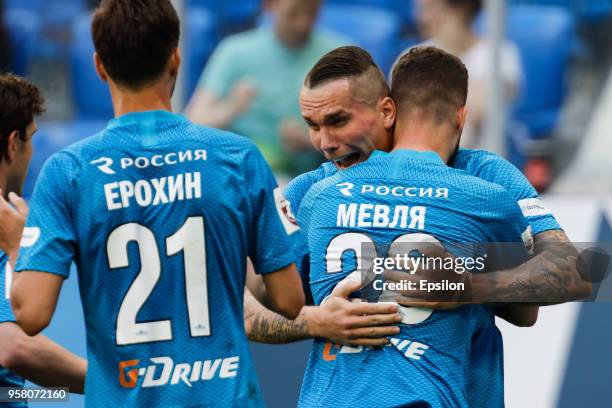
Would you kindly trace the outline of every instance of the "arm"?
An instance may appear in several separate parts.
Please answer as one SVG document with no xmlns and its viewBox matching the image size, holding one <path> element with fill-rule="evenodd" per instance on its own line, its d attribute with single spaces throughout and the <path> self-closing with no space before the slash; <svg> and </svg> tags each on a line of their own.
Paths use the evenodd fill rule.
<svg viewBox="0 0 612 408">
<path fill-rule="evenodd" d="M 237 84 L 231 91 L 230 95 L 225 98 L 218 97 L 213 93 L 201 87 L 198 88 L 188 105 L 185 112 L 189 119 L 198 124 L 218 128 L 228 128 L 237 117 L 248 109 L 255 95 L 254 87 L 248 83 L 243 82 Z"/>
<path fill-rule="evenodd" d="M 70 392 L 83 394 L 84 386 L 87 364 L 85 360 L 73 354 L 41 335 L 33 337 L 27 336 L 15 323 L 2 323 L 0 327 L 0 365 L 41 386 L 48 387 L 68 387 Z"/>
<path fill-rule="evenodd" d="M 262 276 L 265 287 L 265 291 L 262 296 L 265 305 L 270 309 L 290 319 L 295 319 L 304 305 L 305 299 L 299 274 L 294 264 L 291 265 L 278 271 L 266 274 Z"/>
<path fill-rule="evenodd" d="M 54 313 L 60 291 L 64 278 L 58 275 L 43 272 L 29 271 L 24 271 L 20 273 L 15 273 L 10 296 L 14 314 L 18 324 L 28 335 L 33 336 L 39 333 L 48 326 Z"/>
<path fill-rule="evenodd" d="M 289 320 L 266 309 L 251 294 L 247 288 L 245 292 L 245 326 L 247 334 L 250 340 L 264 343 L 287 343 L 317 337 L 328 339 L 337 344 L 376 346 L 386 345 L 388 341 L 386 337 L 399 334 L 399 328 L 393 325 L 401 320 L 396 305 L 368 303 L 353 303 L 348 300 L 348 296 L 360 287 L 360 281 L 346 285 L 337 287 L 332 294 L 322 306 L 304 306 L 296 320 Z"/>
<path fill-rule="evenodd" d="M 2 191 L 0 189 L 0 220 L 3 220 L 0 224 L 0 250 L 4 252 L 9 258 L 11 265 L 15 267 L 16 259 L 18 254 L 20 241 L 25 223 L 28 213 L 28 206 L 22 198 L 11 192 L 9 195 L 9 200 L 13 207 L 4 199 Z"/>
<path fill-rule="evenodd" d="M 521 265 L 511 269 L 484 274 L 472 275 L 473 298 L 479 303 L 490 303 L 521 302 L 542 305 L 554 304 L 583 299 L 591 295 L 591 283 L 582 278 L 577 269 L 578 253 L 562 230 L 554 230 L 541 233 L 534 237 L 535 256 Z"/>
</svg>

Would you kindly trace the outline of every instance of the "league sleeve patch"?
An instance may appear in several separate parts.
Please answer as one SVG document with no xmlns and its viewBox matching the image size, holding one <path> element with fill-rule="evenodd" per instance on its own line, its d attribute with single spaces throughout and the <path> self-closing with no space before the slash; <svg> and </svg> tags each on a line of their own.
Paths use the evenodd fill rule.
<svg viewBox="0 0 612 408">
<path fill-rule="evenodd" d="M 534 240 L 531 226 L 528 226 L 525 230 L 521 235 L 523 243 L 524 243 L 526 248 L 530 255 L 533 253 L 534 245 Z"/>
<path fill-rule="evenodd" d="M 285 199 L 279 186 L 274 191 L 274 199 L 276 208 L 280 219 L 284 227 L 287 234 L 290 235 L 299 230 L 299 227 L 295 217 L 291 209 L 291 205 L 289 201 Z"/>
<path fill-rule="evenodd" d="M 523 199 L 518 201 L 518 203 L 524 216 L 527 217 L 541 216 L 548 215 L 552 215 L 551 209 L 548 209 L 542 200 L 538 198 L 530 198 L 528 199 Z"/>
<path fill-rule="evenodd" d="M 40 237 L 41 233 L 40 228 L 36 227 L 26 227 L 24 229 L 20 245 L 23 248 L 28 248 L 33 246 L 37 242 Z"/>
</svg>

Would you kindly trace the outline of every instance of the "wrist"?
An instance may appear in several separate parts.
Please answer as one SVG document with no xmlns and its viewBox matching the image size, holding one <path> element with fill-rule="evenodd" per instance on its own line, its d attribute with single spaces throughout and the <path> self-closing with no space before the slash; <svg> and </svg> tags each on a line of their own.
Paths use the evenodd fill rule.
<svg viewBox="0 0 612 408">
<path fill-rule="evenodd" d="M 319 326 L 317 316 L 318 306 L 304 306 L 300 314 L 300 318 L 302 319 L 305 324 L 307 333 L 310 338 L 320 337 Z"/>
</svg>

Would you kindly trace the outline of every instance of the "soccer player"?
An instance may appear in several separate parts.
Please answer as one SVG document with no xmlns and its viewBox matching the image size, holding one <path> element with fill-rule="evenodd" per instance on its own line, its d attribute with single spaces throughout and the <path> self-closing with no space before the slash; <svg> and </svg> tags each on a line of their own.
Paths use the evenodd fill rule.
<svg viewBox="0 0 612 408">
<path fill-rule="evenodd" d="M 312 109 L 307 117 L 313 143 L 330 161 L 316 170 L 298 177 L 288 186 L 287 196 L 297 214 L 302 198 L 313 184 L 336 173 L 341 168 L 366 160 L 374 149 L 388 150 L 395 117 L 389 102 L 389 90 L 383 76 L 365 51 L 355 47 L 341 47 L 324 56 L 308 75 L 312 77 L 325 70 L 333 73 L 325 76 L 327 80 L 317 88 L 328 90 Z M 550 211 L 546 209 L 533 188 L 516 168 L 498 156 L 487 152 L 460 149 L 450 164 L 480 178 L 500 185 L 507 189 L 521 206 L 534 234 L 535 256 L 527 262 L 513 269 L 472 276 L 472 296 L 482 302 L 534 302 L 533 293 L 540 294 L 538 304 L 557 303 L 583 298 L 590 293 L 590 284 L 584 281 L 577 271 L 568 250 L 569 241 Z M 245 311 L 245 322 L 252 340 L 270 343 L 288 342 L 315 337 L 322 337 L 338 344 L 361 345 L 381 345 L 386 343 L 386 337 L 396 333 L 396 327 L 389 325 L 398 317 L 394 307 L 388 305 L 351 303 L 345 298 L 354 290 L 359 289 L 359 281 L 338 289 L 322 306 L 305 306 L 296 321 L 289 321 L 265 309 L 247 293 L 248 302 Z M 503 385 L 497 376 L 486 374 L 475 378 L 480 384 L 490 380 L 495 383 L 488 391 L 475 393 L 487 402 L 494 396 L 503 403 Z M 498 313 L 515 324 L 528 326 L 531 322 L 506 310 L 498 308 Z M 452 303 L 429 302 L 423 306 L 438 308 L 455 307 Z M 306 253 L 301 269 L 304 282 L 308 282 L 308 261 Z M 536 204 L 542 211 L 532 211 L 529 203 Z M 504 369 L 498 360 L 497 370 Z M 303 92 L 311 92 L 306 85 Z"/>
<path fill-rule="evenodd" d="M 310 283 L 315 304 L 321 304 L 337 285 L 354 271 L 358 274 L 368 270 L 368 252 L 375 258 L 387 256 L 387 252 L 410 254 L 424 242 L 447 243 L 521 242 L 529 227 L 513 197 L 501 187 L 446 165 L 458 147 L 467 112 L 466 107 L 468 76 L 466 68 L 458 58 L 431 46 L 413 50 L 401 59 L 394 70 L 394 94 L 404 94 L 397 101 L 397 116 L 393 149 L 391 153 L 376 152 L 368 161 L 315 184 L 304 197 L 299 213 L 310 252 L 311 266 Z M 302 407 L 327 406 L 334 400 L 341 401 L 335 405 L 378 407 L 403 406 L 470 407 L 468 392 L 472 337 L 493 323 L 493 311 L 482 306 L 465 306 L 451 311 L 435 312 L 409 308 L 404 310 L 400 333 L 391 339 L 392 346 L 374 349 L 344 347 L 333 351 L 324 340 L 315 340 L 304 379 L 300 400 Z M 308 77 L 306 82 L 313 90 L 302 98 L 302 108 L 306 117 L 326 91 L 318 86 L 326 81 L 322 71 L 320 76 Z M 485 259 L 484 249 L 458 247 L 447 250 L 474 260 Z M 524 307 L 526 313 L 537 316 L 537 309 Z M 333 391 L 347 389 L 340 397 Z M 383 282 L 373 286 L 378 293 Z M 527 254 L 523 247 L 523 261 Z"/>
<path fill-rule="evenodd" d="M 84 360 L 57 345 L 42 335 L 30 337 L 15 323 L 15 318 L 11 309 L 9 297 L 12 268 L 22 234 L 24 219 L 27 209 L 25 202 L 19 197 L 32 154 L 32 138 L 37 129 L 35 117 L 43 112 L 43 98 L 38 88 L 24 79 L 8 74 L 0 75 L 0 252 L 0 387 L 24 387 L 24 378 L 43 386 L 54 386 L 69 387 L 71 392 L 79 393 L 83 392 L 87 364 Z M 5 403 L 1 406 L 14 407 L 26 406 L 25 403 Z M 8 205 L 7 198 L 15 207 Z"/>
<path fill-rule="evenodd" d="M 269 168 L 255 146 L 246 139 L 227 132 L 192 125 L 185 117 L 171 113 L 171 98 L 179 68 L 179 19 L 169 0 L 104 0 L 93 15 L 92 32 L 96 51 L 94 61 L 99 77 L 108 82 L 116 116 L 101 133 L 68 147 L 51 157 L 40 173 L 26 226 L 36 234 L 21 249 L 12 290 L 12 302 L 18 324 L 29 334 L 36 334 L 50 322 L 63 280 L 68 276 L 72 260 L 76 263 L 86 324 L 89 366 L 85 391 L 87 406 L 262 406 L 262 400 L 244 334 L 242 303 L 247 255 L 264 278 L 267 306 L 291 319 L 302 308 L 304 297 L 292 256 L 290 235 L 299 229 L 285 216 L 283 199 Z"/>
</svg>

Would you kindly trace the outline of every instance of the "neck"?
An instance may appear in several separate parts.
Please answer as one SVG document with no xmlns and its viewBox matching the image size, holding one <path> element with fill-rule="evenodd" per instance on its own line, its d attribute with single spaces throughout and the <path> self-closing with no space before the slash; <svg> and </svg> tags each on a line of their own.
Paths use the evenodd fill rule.
<svg viewBox="0 0 612 408">
<path fill-rule="evenodd" d="M 111 95 L 114 109 L 115 118 L 129 113 L 138 112 L 158 110 L 163 110 L 172 111 L 171 98 L 171 92 L 168 92 L 163 86 L 159 85 L 144 88 L 138 91 L 134 91 L 123 88 L 119 88 L 116 84 L 110 84 Z"/>
<path fill-rule="evenodd" d="M 437 125 L 427 121 L 421 120 L 402 120 L 401 122 L 397 122 L 396 125 L 393 150 L 404 149 L 419 151 L 431 151 L 437 153 L 446 164 L 450 159 L 454 148 L 450 144 L 453 139 L 450 134 L 449 126 L 445 124 L 441 125 Z"/>
<path fill-rule="evenodd" d="M 6 163 L 7 162 L 4 161 L 0 162 L 0 188 L 2 191 L 2 196 L 6 197 L 8 193 L 6 190 L 7 188 L 7 176 Z"/>
<path fill-rule="evenodd" d="M 462 21 L 456 20 L 452 20 L 454 21 L 442 27 L 441 32 L 436 36 L 435 40 L 441 48 L 455 55 L 460 55 L 468 51 L 478 40 L 472 31 L 471 27 L 466 25 Z"/>
</svg>

